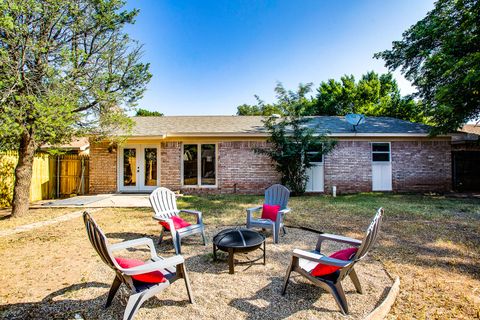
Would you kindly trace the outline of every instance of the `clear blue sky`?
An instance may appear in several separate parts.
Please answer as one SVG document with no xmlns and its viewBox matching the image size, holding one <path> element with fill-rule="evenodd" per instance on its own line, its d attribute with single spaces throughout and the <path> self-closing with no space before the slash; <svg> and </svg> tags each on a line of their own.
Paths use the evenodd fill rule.
<svg viewBox="0 0 480 320">
<path fill-rule="evenodd" d="M 420 19 L 433 8 L 433 0 L 372 1 L 282 0 L 277 1 L 229 0 L 147 0 L 137 1 L 129 0 L 127 7 L 140 9 L 136 24 L 126 29 L 132 37 L 144 44 L 144 61 L 150 63 L 153 77 L 139 107 L 160 111 L 168 115 L 208 115 L 235 114 L 237 106 L 244 103 L 255 104 L 253 95 L 257 94 L 268 103 L 274 100 L 273 88 L 278 80 L 289 89 L 295 89 L 299 83 L 313 82 L 316 86 L 322 81 L 332 78 L 337 79 L 344 74 L 352 74 L 357 77 L 370 70 L 385 72 L 383 61 L 372 59 L 374 53 L 391 47 L 391 41 L 400 39 L 403 31 Z M 395 74 L 403 94 L 411 93 L 413 89 L 399 73 Z"/>
</svg>

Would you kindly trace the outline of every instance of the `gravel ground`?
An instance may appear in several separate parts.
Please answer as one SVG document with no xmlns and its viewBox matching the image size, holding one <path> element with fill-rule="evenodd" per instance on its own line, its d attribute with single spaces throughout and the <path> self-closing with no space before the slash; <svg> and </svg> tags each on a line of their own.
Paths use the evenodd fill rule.
<svg viewBox="0 0 480 320">
<path fill-rule="evenodd" d="M 244 265 L 236 266 L 234 275 L 228 274 L 228 266 L 226 261 L 213 262 L 211 242 L 206 246 L 201 245 L 200 237 L 193 236 L 184 240 L 182 249 L 186 262 L 196 303 L 189 305 L 184 284 L 181 280 L 172 284 L 167 290 L 146 302 L 137 314 L 137 319 L 329 319 L 354 319 L 361 318 L 370 312 L 382 301 L 392 282 L 379 262 L 368 258 L 355 266 L 364 290 L 364 294 L 357 294 L 348 278 L 343 282 L 351 314 L 347 317 L 342 316 L 332 296 L 323 290 L 312 285 L 296 274 L 292 277 L 285 296 L 279 295 L 283 279 L 293 248 L 310 249 L 315 246 L 317 235 L 312 232 L 289 227 L 287 235 L 281 237 L 279 245 L 273 245 L 271 234 L 267 234 L 267 265 L 258 264 L 251 266 Z M 86 258 L 81 260 L 89 266 L 83 265 L 82 280 L 56 291 L 46 289 L 50 294 L 39 301 L 28 297 L 21 298 L 29 302 L 4 305 L 0 307 L 0 318 L 9 319 L 73 319 L 77 313 L 85 319 L 121 319 L 127 294 L 125 289 L 120 291 L 109 310 L 103 309 L 113 272 L 96 259 L 92 248 L 82 247 L 82 250 L 92 250 L 81 254 Z M 174 251 L 170 239 L 167 235 L 157 251 L 166 257 L 173 255 Z M 121 254 L 123 256 L 136 257 L 145 256 L 145 249 Z M 225 228 L 206 227 L 210 241 L 217 232 Z M 326 242 L 325 251 L 330 252 L 341 248 Z M 51 276 L 66 271 L 58 268 L 50 271 Z M 260 255 L 261 251 L 250 252 L 249 257 Z"/>
</svg>

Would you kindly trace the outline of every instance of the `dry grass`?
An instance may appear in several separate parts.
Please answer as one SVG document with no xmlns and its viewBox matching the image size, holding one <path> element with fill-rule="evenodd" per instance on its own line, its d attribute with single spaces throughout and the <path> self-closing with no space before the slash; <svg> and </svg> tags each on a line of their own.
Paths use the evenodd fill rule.
<svg viewBox="0 0 480 320">
<path fill-rule="evenodd" d="M 424 196 L 367 194 L 334 198 L 326 197 L 312 197 L 292 198 L 290 205 L 294 210 L 287 220 L 287 225 L 299 225 L 360 238 L 376 207 L 385 206 L 386 214 L 379 243 L 367 262 L 360 264 L 359 274 L 367 293 L 363 295 L 353 294 L 350 282 L 346 281 L 348 296 L 353 318 L 360 317 L 373 307 L 388 284 L 378 260 L 382 262 L 391 273 L 399 275 L 402 281 L 401 291 L 390 317 L 401 319 L 419 318 L 436 319 L 454 318 L 465 319 L 479 318 L 480 310 L 480 270 L 478 264 L 480 256 L 480 201 Z M 0 289 L 0 318 L 72 318 L 74 313 L 82 313 L 86 318 L 119 319 L 123 309 L 118 298 L 109 311 L 102 310 L 112 273 L 99 260 L 85 236 L 81 218 L 0 239 L 0 279 L 3 285 Z M 183 248 L 197 301 L 195 305 L 188 305 L 182 283 L 175 283 L 168 291 L 149 301 L 141 311 L 138 318 L 242 318 L 246 319 L 291 318 L 342 318 L 332 298 L 297 278 L 284 298 L 277 294 L 293 247 L 307 248 L 315 245 L 315 234 L 291 228 L 278 247 L 267 241 L 267 266 L 253 266 L 246 270 L 239 266 L 234 276 L 228 275 L 226 263 L 211 263 L 211 247 L 202 247 L 198 238 L 187 239 Z M 225 226 L 243 224 L 245 217 L 244 208 L 261 203 L 261 198 L 249 196 L 212 196 L 208 197 L 184 197 L 179 200 L 179 206 L 203 210 L 210 237 Z M 112 242 L 147 236 L 157 238 L 158 226 L 149 218 L 150 210 L 136 209 L 106 209 L 93 214 Z M 167 238 L 157 250 L 166 256 L 173 255 L 171 243 Z"/>
<path fill-rule="evenodd" d="M 11 217 L 11 208 L 0 208 L 0 231 L 3 230 L 14 228 L 19 226 L 37 222 L 49 220 L 67 213 L 80 210 L 77 208 L 48 208 L 30 209 L 28 214 L 22 216 L 16 217 Z"/>
</svg>

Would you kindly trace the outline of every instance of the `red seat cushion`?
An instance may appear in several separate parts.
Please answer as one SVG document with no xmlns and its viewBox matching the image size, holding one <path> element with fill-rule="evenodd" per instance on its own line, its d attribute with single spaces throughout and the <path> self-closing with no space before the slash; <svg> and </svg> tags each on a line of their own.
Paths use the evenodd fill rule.
<svg viewBox="0 0 480 320">
<path fill-rule="evenodd" d="M 269 219 L 273 221 L 276 221 L 277 216 L 278 212 L 280 209 L 280 205 L 273 205 L 263 204 L 263 208 L 261 218 L 264 219 Z"/>
<path fill-rule="evenodd" d="M 180 229 L 192 225 L 178 216 L 172 216 L 171 218 L 173 222 L 175 230 L 176 229 Z M 167 222 L 161 221 L 158 223 L 160 224 L 168 230 L 170 231 L 170 226 Z"/>
<path fill-rule="evenodd" d="M 163 274 L 159 271 L 153 271 L 144 274 L 134 275 L 133 274 L 132 278 L 139 281 L 150 283 L 158 283 L 165 282 L 166 280 Z M 115 257 L 115 259 L 119 265 L 123 268 L 127 269 L 146 264 L 143 261 L 135 259 L 131 259 L 119 257 Z"/>
<path fill-rule="evenodd" d="M 321 276 L 333 273 L 338 270 L 340 269 L 340 267 L 332 266 L 319 263 L 311 272 L 311 275 L 316 276 Z M 330 255 L 329 257 L 341 260 L 349 260 L 353 258 L 353 257 L 356 253 L 358 249 L 359 248 L 355 248 L 351 247 L 353 248 L 349 248 L 338 251 Z"/>
</svg>

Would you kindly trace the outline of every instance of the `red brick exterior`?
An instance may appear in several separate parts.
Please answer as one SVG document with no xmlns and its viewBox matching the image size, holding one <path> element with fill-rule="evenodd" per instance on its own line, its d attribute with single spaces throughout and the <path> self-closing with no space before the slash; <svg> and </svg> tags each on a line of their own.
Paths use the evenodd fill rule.
<svg viewBox="0 0 480 320">
<path fill-rule="evenodd" d="M 181 158 L 182 142 L 161 142 L 161 170 L 160 177 L 162 186 L 175 190 L 181 190 L 185 193 L 223 193 L 262 194 L 265 188 L 281 180 L 268 157 L 254 152 L 255 148 L 265 146 L 267 142 L 243 141 L 219 141 L 217 145 L 217 187 L 198 188 L 182 187 L 181 166 Z M 451 141 L 391 141 L 392 187 L 394 192 L 414 192 L 447 191 L 451 190 Z M 326 193 L 330 193 L 333 185 L 337 186 L 337 193 L 368 192 L 372 190 L 371 141 L 350 141 L 340 140 L 334 150 L 324 158 L 324 188 Z M 97 144 L 91 146 L 90 193 L 108 193 L 117 191 L 117 159 L 115 151 L 111 153 L 107 150 L 108 144 Z"/>
<path fill-rule="evenodd" d="M 117 190 L 117 155 L 116 150 L 109 149 L 109 143 L 97 143 L 90 141 L 90 150 L 89 173 L 89 193 L 93 194 L 104 193 L 115 193 Z"/>
<path fill-rule="evenodd" d="M 410 141 L 406 142 L 391 142 L 392 164 L 392 186 L 394 191 L 401 192 L 410 192 L 423 191 L 421 192 L 447 191 L 451 190 L 451 169 L 451 143 L 448 141 Z"/>
<path fill-rule="evenodd" d="M 172 190 L 179 190 L 181 186 L 181 152 L 182 146 L 181 142 L 165 142 L 161 144 L 161 162 L 160 166 L 161 170 L 160 177 L 161 186 L 168 188 Z"/>
<path fill-rule="evenodd" d="M 324 189 L 326 193 L 330 193 L 332 185 L 337 187 L 337 193 L 342 193 L 365 192 L 371 191 L 372 182 L 371 157 L 371 151 L 370 142 L 366 141 L 338 141 L 336 146 L 332 152 L 324 156 Z"/>
<path fill-rule="evenodd" d="M 223 142 L 218 144 L 218 182 L 221 193 L 262 194 L 267 187 L 280 181 L 280 176 L 275 170 L 270 159 L 266 155 L 262 155 L 254 152 L 255 148 L 259 148 L 266 147 L 267 143 L 263 142 L 234 141 L 236 142 Z"/>
</svg>

